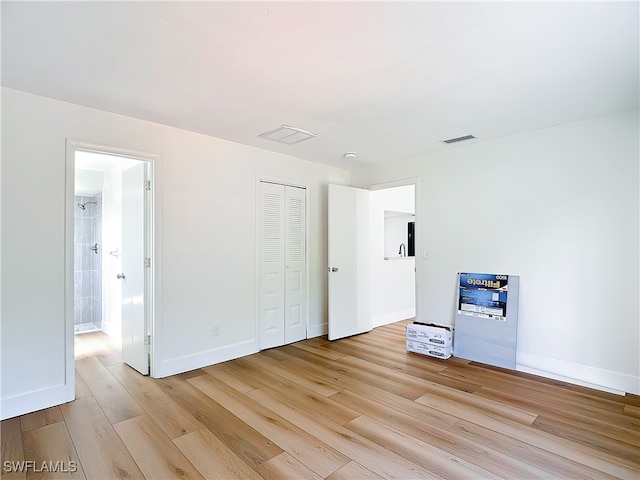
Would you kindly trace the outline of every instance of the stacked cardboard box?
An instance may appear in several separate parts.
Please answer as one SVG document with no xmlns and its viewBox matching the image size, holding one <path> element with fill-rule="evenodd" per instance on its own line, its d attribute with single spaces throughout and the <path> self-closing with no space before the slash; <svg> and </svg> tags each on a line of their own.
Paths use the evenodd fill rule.
<svg viewBox="0 0 640 480">
<path fill-rule="evenodd" d="M 415 322 L 407 325 L 406 347 L 408 351 L 412 352 L 419 353 L 446 359 L 452 356 L 452 350 L 453 340 L 452 327 L 434 324 L 421 324 Z"/>
</svg>

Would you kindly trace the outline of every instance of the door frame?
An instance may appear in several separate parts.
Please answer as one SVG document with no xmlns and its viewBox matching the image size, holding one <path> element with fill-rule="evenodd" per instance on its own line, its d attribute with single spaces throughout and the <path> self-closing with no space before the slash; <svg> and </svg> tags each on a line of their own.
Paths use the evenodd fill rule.
<svg viewBox="0 0 640 480">
<path fill-rule="evenodd" d="M 151 182 L 151 191 L 146 200 L 145 237 L 145 249 L 151 259 L 151 267 L 145 279 L 145 306 L 148 332 L 151 337 L 149 348 L 150 360 L 150 375 L 154 376 L 157 359 L 161 358 L 158 348 L 161 344 L 160 301 L 159 297 L 161 276 L 160 223 L 160 171 L 161 158 L 158 154 L 70 139 L 66 139 L 65 190 L 65 343 L 66 369 L 66 381 L 67 391 L 72 399 L 75 395 L 74 315 L 74 225 L 75 159 L 76 151 L 85 151 L 118 157 L 124 157 L 146 162 L 148 171 L 148 177 Z"/>
<path fill-rule="evenodd" d="M 260 302 L 260 249 L 261 249 L 259 229 L 261 228 L 259 220 L 258 210 L 261 206 L 260 183 L 263 182 L 305 189 L 305 306 L 305 322 L 306 338 L 309 338 L 309 316 L 310 310 L 309 305 L 310 291 L 309 278 L 310 280 L 309 263 L 310 254 L 309 229 L 309 217 L 310 204 L 309 199 L 310 187 L 309 183 L 286 178 L 270 176 L 262 174 L 256 174 L 255 189 L 254 188 L 255 218 L 255 240 L 256 244 L 255 253 L 255 277 L 256 281 L 255 288 L 256 307 L 255 324 L 255 333 L 256 351 L 261 351 L 260 340 L 260 321 L 261 317 Z"/>
<path fill-rule="evenodd" d="M 415 286 L 415 317 L 416 321 L 420 322 L 420 288 L 419 281 L 422 268 L 423 262 L 418 260 L 424 260 L 422 255 L 423 249 L 420 243 L 421 237 L 421 229 L 419 201 L 420 195 L 419 183 L 420 181 L 419 177 L 412 177 L 410 178 L 370 185 L 363 187 L 359 187 L 370 191 L 381 190 L 410 185 L 414 185 L 414 192 L 415 236 L 415 273 L 414 271 L 415 278 L 414 282 Z"/>
</svg>

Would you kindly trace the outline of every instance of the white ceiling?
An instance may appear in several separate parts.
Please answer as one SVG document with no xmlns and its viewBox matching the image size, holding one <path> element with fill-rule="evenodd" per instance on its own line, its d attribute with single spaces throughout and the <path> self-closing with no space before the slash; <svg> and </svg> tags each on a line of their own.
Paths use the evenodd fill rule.
<svg viewBox="0 0 640 480">
<path fill-rule="evenodd" d="M 637 107 L 639 94 L 639 2 L 329 2 L 2 2 L 2 86 L 169 125 L 326 164 L 348 168 L 397 160 L 449 147 L 440 140 L 473 133 L 481 141 Z M 257 136 L 284 123 L 316 133 L 318 137 L 293 145 L 280 144 Z M 342 158 L 348 150 L 359 153 L 355 161 Z"/>
</svg>

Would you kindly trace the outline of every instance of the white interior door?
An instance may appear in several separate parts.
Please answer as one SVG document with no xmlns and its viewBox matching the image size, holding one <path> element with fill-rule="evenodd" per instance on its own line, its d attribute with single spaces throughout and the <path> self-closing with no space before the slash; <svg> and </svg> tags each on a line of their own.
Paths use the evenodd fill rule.
<svg viewBox="0 0 640 480">
<path fill-rule="evenodd" d="M 328 221 L 329 299 L 328 339 L 333 340 L 372 330 L 372 321 L 370 313 L 369 262 L 369 191 L 351 187 L 336 185 L 328 185 Z"/>
<path fill-rule="evenodd" d="M 283 345 L 285 337 L 284 332 L 284 268 L 284 189 L 282 185 L 260 182 L 259 186 L 260 196 L 258 228 L 260 237 L 259 246 L 260 263 L 259 290 L 259 341 L 261 350 Z"/>
<path fill-rule="evenodd" d="M 122 251 L 121 255 L 122 267 L 122 353 L 123 361 L 144 375 L 149 374 L 149 352 L 146 340 L 147 336 L 145 297 L 145 196 L 146 165 L 143 161 L 122 172 Z"/>
<path fill-rule="evenodd" d="M 258 209 L 259 249 L 259 341 L 261 350 L 298 341 L 306 337 L 306 189 L 265 182 L 260 182 L 259 187 L 260 202 Z"/>
<path fill-rule="evenodd" d="M 286 233 L 285 242 L 285 296 L 284 300 L 285 306 L 285 344 L 296 342 L 306 338 L 306 277 L 305 264 L 306 242 L 306 210 L 305 203 L 306 191 L 301 188 L 286 186 L 284 190 L 285 194 L 285 229 Z"/>
</svg>

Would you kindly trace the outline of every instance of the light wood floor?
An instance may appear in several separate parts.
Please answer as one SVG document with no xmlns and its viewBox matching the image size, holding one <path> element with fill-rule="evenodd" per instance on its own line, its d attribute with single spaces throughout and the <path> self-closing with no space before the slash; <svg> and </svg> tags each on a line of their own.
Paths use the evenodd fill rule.
<svg viewBox="0 0 640 480">
<path fill-rule="evenodd" d="M 218 479 L 303 478 L 357 479 L 362 478 L 543 479 L 638 479 L 640 470 L 640 397 L 613 395 L 457 359 L 441 360 L 405 352 L 405 321 L 337 342 L 316 338 L 158 381 L 138 374 L 126 366 L 103 333 L 82 334 L 76 339 L 77 399 L 70 403 L 2 422 L 2 478 L 85 478 L 92 479 L 145 478 L 149 479 L 206 478 Z M 24 474 L 6 472 L 6 460 L 44 462 L 77 462 L 77 472 L 53 473 L 31 469 Z"/>
</svg>

